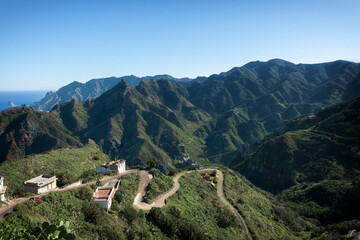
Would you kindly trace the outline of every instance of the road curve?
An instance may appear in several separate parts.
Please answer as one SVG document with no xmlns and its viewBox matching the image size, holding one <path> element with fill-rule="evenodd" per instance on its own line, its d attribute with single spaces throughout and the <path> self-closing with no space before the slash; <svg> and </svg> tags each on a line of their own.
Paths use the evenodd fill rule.
<svg viewBox="0 0 360 240">
<path fill-rule="evenodd" d="M 166 199 L 175 194 L 180 187 L 179 178 L 185 174 L 192 172 L 193 171 L 188 171 L 177 174 L 173 179 L 174 183 L 173 187 L 169 190 L 161 194 L 154 199 L 150 205 L 142 201 L 143 198 L 146 193 L 145 189 L 151 181 L 153 177 L 148 171 L 139 171 L 134 169 L 132 170 L 128 170 L 115 176 L 103 178 L 101 181 L 103 183 L 112 181 L 117 179 L 122 176 L 130 174 L 135 172 L 139 172 L 140 176 L 140 181 L 136 197 L 133 204 L 135 208 L 146 210 L 149 210 L 153 207 L 161 207 L 165 206 Z M 243 219 L 236 209 L 227 201 L 223 193 L 223 174 L 220 170 L 216 169 L 203 169 L 202 171 L 216 170 L 216 172 L 218 179 L 217 190 L 217 194 L 223 203 L 228 206 L 230 210 L 239 220 L 248 240 L 251 240 L 248 230 L 245 223 Z M 9 213 L 14 209 L 17 204 L 23 203 L 31 199 L 29 196 L 24 198 L 19 198 L 13 203 L 5 207 L 0 208 L 0 220 L 4 219 L 5 215 Z M 52 190 L 38 196 L 42 197 L 52 192 L 61 192 L 79 188 L 84 186 L 88 186 L 92 185 L 96 183 L 96 180 L 88 183 L 82 184 L 75 186 L 71 186 Z"/>
<path fill-rule="evenodd" d="M 216 170 L 216 174 L 218 178 L 217 190 L 217 194 L 223 203 L 227 205 L 232 213 L 240 220 L 240 223 L 246 235 L 248 240 L 252 239 L 251 238 L 249 232 L 243 219 L 239 213 L 226 199 L 223 193 L 223 174 L 220 170 Z"/>
<path fill-rule="evenodd" d="M 189 172 L 185 172 L 178 174 L 173 178 L 174 184 L 170 190 L 161 194 L 154 199 L 151 204 L 148 204 L 142 201 L 143 198 L 146 193 L 145 190 L 149 183 L 152 178 L 153 177 L 147 177 L 146 178 L 145 173 L 140 173 L 141 175 L 138 192 L 134 200 L 133 206 L 136 208 L 144 210 L 149 210 L 153 207 L 163 207 L 165 204 L 165 200 L 169 197 L 176 193 L 180 186 L 178 182 L 179 178 L 185 174 L 190 172 L 192 171 L 187 171 Z M 147 172 L 146 175 L 152 175 Z"/>
<path fill-rule="evenodd" d="M 178 183 L 179 178 L 185 174 L 192 172 L 192 171 L 183 172 L 176 175 L 173 179 L 174 183 L 173 187 L 169 190 L 161 194 L 152 201 L 150 205 L 142 201 L 143 198 L 146 193 L 145 190 L 152 178 L 152 175 L 145 171 L 141 171 L 141 176 L 138 191 L 133 203 L 134 207 L 140 209 L 145 210 L 149 210 L 154 207 L 163 207 L 165 204 L 165 200 L 169 197 L 176 193 L 180 186 L 179 181 Z M 230 210 L 239 220 L 248 240 L 252 240 L 251 239 L 249 232 L 243 219 L 236 209 L 227 201 L 223 193 L 223 174 L 220 170 L 216 169 L 203 169 L 202 171 L 216 170 L 216 174 L 218 178 L 217 190 L 217 194 L 223 203 L 228 206 Z"/>
<path fill-rule="evenodd" d="M 0 220 L 3 220 L 6 215 L 12 212 L 16 205 L 23 203 L 31 199 L 29 198 L 31 197 L 25 197 L 21 198 L 18 198 L 12 203 L 4 207 L 0 208 Z M 85 186 L 89 186 L 94 185 L 97 181 L 93 181 L 88 183 L 82 184 L 75 186 L 66 186 L 62 188 L 58 188 L 54 189 L 42 194 L 36 196 L 42 197 L 52 192 L 61 192 L 79 188 Z M 106 177 L 100 180 L 103 183 L 109 182 L 117 179 L 122 176 L 130 174 L 139 171 L 136 169 L 132 169 L 134 170 L 128 170 L 122 173 L 118 174 L 114 176 Z"/>
</svg>

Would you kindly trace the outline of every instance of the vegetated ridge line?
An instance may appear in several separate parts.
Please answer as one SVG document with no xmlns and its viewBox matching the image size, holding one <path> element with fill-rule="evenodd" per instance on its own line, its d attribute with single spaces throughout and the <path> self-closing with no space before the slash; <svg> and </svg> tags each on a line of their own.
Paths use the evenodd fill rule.
<svg viewBox="0 0 360 240">
<path fill-rule="evenodd" d="M 140 181 L 138 191 L 135 198 L 133 203 L 134 207 L 140 209 L 145 210 L 149 210 L 154 207 L 161 207 L 165 206 L 166 199 L 176 193 L 180 186 L 179 181 L 178 183 L 179 178 L 185 174 L 189 173 L 194 171 L 189 171 L 183 172 L 178 174 L 173 178 L 174 184 L 172 188 L 156 197 L 150 204 L 143 202 L 142 200 L 146 192 L 145 190 L 148 185 L 153 177 L 148 171 L 140 171 Z M 224 195 L 223 190 L 223 174 L 220 170 L 216 169 L 203 169 L 202 171 L 216 170 L 216 174 L 218 178 L 217 190 L 217 194 L 223 203 L 228 206 L 230 210 L 239 220 L 248 240 L 252 240 L 251 239 L 249 232 L 243 219 L 236 209 L 227 201 Z"/>
</svg>

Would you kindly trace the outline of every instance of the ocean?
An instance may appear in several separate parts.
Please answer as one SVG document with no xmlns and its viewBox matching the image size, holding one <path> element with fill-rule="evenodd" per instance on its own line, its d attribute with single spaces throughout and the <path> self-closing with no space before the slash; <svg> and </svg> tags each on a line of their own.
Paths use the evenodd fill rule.
<svg viewBox="0 0 360 240">
<path fill-rule="evenodd" d="M 29 106 L 33 103 L 42 99 L 48 91 L 46 90 L 38 90 L 36 91 L 0 91 L 0 110 L 6 109 L 8 105 L 9 100 L 10 100 L 16 105 L 21 105 L 25 104 Z"/>
</svg>

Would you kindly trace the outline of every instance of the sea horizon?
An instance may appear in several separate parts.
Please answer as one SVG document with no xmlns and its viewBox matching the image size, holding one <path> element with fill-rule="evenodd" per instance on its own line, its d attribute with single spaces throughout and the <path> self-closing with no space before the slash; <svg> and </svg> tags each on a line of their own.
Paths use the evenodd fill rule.
<svg viewBox="0 0 360 240">
<path fill-rule="evenodd" d="M 4 90 L 0 90 L 0 110 L 3 110 L 9 107 L 8 106 L 9 101 L 12 101 L 15 105 L 19 106 L 25 104 L 29 106 L 35 102 L 40 100 L 44 97 L 45 97 L 46 93 L 50 91 L 51 90 L 10 90 L 8 91 Z"/>
</svg>

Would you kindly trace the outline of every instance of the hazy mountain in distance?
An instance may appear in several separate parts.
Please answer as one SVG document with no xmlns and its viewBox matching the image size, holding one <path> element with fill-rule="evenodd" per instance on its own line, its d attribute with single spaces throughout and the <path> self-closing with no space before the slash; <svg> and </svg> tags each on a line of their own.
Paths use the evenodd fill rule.
<svg viewBox="0 0 360 240">
<path fill-rule="evenodd" d="M 169 81 L 184 83 L 190 82 L 193 80 L 189 78 L 182 78 L 178 79 L 173 77 L 169 75 L 165 74 L 161 75 L 140 77 L 137 77 L 133 75 L 120 77 L 113 77 L 107 78 L 93 79 L 85 83 L 81 83 L 75 81 L 59 89 L 58 91 L 54 92 L 51 91 L 47 93 L 45 97 L 39 101 L 31 105 L 34 108 L 38 110 L 43 110 L 50 111 L 53 106 L 57 104 L 66 102 L 75 99 L 79 101 L 83 101 L 89 98 L 94 98 L 99 96 L 103 93 L 111 89 L 123 79 L 131 85 L 136 86 L 143 80 L 158 80 L 164 78 L 171 80 Z"/>
</svg>

